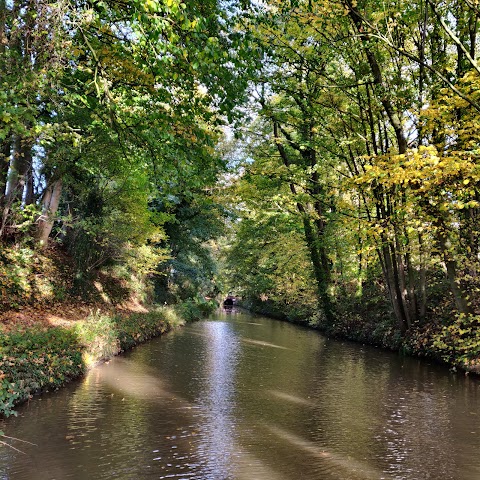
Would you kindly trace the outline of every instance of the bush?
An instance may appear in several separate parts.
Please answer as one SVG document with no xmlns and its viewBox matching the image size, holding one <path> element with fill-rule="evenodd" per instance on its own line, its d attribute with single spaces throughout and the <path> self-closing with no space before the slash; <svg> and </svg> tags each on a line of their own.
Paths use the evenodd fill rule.
<svg viewBox="0 0 480 480">
<path fill-rule="evenodd" d="M 217 301 L 211 300 L 206 300 L 201 297 L 196 297 L 196 298 L 187 300 L 177 305 L 176 308 L 180 315 L 185 321 L 190 322 L 202 319 L 214 312 L 218 307 Z"/>
<path fill-rule="evenodd" d="M 0 338 L 0 378 L 1 382 L 0 397 L 0 414 L 7 416 L 13 413 L 13 405 L 30 398 L 37 391 L 53 388 L 57 388 L 69 380 L 79 376 L 85 371 L 82 359 L 82 354 L 84 347 L 80 345 L 75 332 L 62 328 L 38 329 L 38 328 L 6 334 Z"/>
<path fill-rule="evenodd" d="M 75 329 L 80 343 L 84 346 L 83 357 L 84 364 L 89 367 L 98 362 L 110 358 L 120 352 L 120 343 L 118 338 L 119 334 L 116 324 L 115 317 L 97 312 L 92 314 L 84 321 L 76 324 Z"/>
<path fill-rule="evenodd" d="M 117 331 L 119 332 L 118 336 L 121 350 L 126 350 L 139 343 L 143 343 L 149 339 L 162 334 L 170 330 L 175 327 L 184 324 L 183 319 L 178 316 L 174 310 L 168 307 L 161 307 L 146 313 L 141 313 L 125 316 L 115 317 Z"/>
<path fill-rule="evenodd" d="M 178 316 L 172 308 L 166 307 L 158 307 L 146 313 L 139 313 L 127 315 L 109 315 L 98 312 L 91 315 L 84 321 L 77 324 L 76 329 L 80 343 L 84 346 L 83 360 L 88 367 L 100 362 L 149 339 L 162 334 L 183 323 L 182 319 Z"/>
<path fill-rule="evenodd" d="M 434 334 L 432 346 L 440 354 L 442 359 L 447 362 L 465 368 L 472 368 L 479 367 L 480 349 L 480 315 L 471 315 L 459 314 L 451 324 L 442 327 L 440 331 Z"/>
</svg>

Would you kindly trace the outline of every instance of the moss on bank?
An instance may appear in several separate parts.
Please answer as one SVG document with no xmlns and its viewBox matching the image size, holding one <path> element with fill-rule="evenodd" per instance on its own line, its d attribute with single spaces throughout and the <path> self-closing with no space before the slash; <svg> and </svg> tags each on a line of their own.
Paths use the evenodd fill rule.
<svg viewBox="0 0 480 480">
<path fill-rule="evenodd" d="M 188 321 L 195 320 L 209 313 L 217 306 L 209 301 L 202 304 L 191 302 L 177 307 L 161 307 L 153 309 L 147 313 L 137 313 L 129 315 L 94 313 L 70 327 L 30 328 L 10 332 L 0 336 L 0 416 L 8 416 L 14 414 L 14 407 L 32 397 L 35 393 L 57 389 L 69 381 L 81 376 L 92 366 L 149 339 L 162 334 Z"/>
</svg>

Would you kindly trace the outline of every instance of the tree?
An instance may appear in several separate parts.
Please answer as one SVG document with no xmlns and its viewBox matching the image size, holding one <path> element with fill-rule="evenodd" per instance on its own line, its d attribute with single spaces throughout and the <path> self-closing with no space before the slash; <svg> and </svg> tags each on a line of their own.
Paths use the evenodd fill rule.
<svg viewBox="0 0 480 480">
<path fill-rule="evenodd" d="M 126 262 L 134 249 L 154 248 L 165 239 L 164 222 L 175 223 L 176 209 L 156 210 L 155 204 L 170 205 L 172 196 L 182 196 L 182 205 L 193 206 L 202 212 L 209 194 L 205 191 L 224 167 L 215 154 L 213 146 L 224 116 L 233 117 L 233 98 L 242 96 L 243 78 L 234 76 L 235 69 L 244 62 L 246 49 L 240 49 L 235 58 L 229 56 L 243 35 L 227 31 L 231 16 L 213 1 L 201 3 L 176 1 L 122 2 L 114 1 L 64 3 L 27 0 L 0 4 L 1 61 L 10 89 L 3 94 L 2 124 L 0 129 L 1 157 L 0 183 L 4 186 L 0 200 L 3 214 L 0 225 L 0 240 L 3 245 L 32 240 L 33 235 L 45 247 L 53 236 L 67 247 L 77 261 L 79 272 L 83 275 L 111 262 Z M 164 253 L 154 258 L 165 260 Z M 28 212 L 28 233 L 25 226 Z"/>
<path fill-rule="evenodd" d="M 371 253 L 375 251 L 398 327 L 403 333 L 428 315 L 428 278 L 445 266 L 446 278 L 459 313 L 472 313 L 474 261 L 466 261 L 468 253 L 478 250 L 475 172 L 473 167 L 477 102 L 475 92 L 477 12 L 473 4 L 458 2 L 446 4 L 430 1 L 422 1 L 401 5 L 396 2 L 356 2 L 342 1 L 268 2 L 268 7 L 257 5 L 248 21 L 264 54 L 264 67 L 256 79 L 259 103 L 258 114 L 271 124 L 270 133 L 264 132 L 269 160 L 260 159 L 258 151 L 253 156 L 253 168 L 276 176 L 289 186 L 291 198 L 297 200 L 297 210 L 307 212 L 304 230 L 308 243 L 319 249 L 311 257 L 316 276 L 320 299 L 337 284 L 336 272 L 348 270 L 360 272 L 376 262 Z M 338 256 L 333 239 L 347 226 L 358 231 Z M 422 187 L 414 188 L 418 172 L 439 177 L 439 184 L 428 177 Z M 440 200 L 441 194 L 453 199 L 451 203 Z M 471 187 L 460 189 L 459 179 Z M 438 160 L 440 166 L 435 170 L 430 163 Z M 283 161 L 279 166 L 276 155 Z"/>
</svg>

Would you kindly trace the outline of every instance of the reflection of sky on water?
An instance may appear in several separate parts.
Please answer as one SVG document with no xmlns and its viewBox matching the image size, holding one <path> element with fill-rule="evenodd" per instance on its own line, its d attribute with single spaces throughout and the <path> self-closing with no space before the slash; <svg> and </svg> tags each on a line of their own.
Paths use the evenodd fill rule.
<svg viewBox="0 0 480 480">
<path fill-rule="evenodd" d="M 235 440 L 236 435 L 234 418 L 235 398 L 235 376 L 240 349 L 239 341 L 232 330 L 232 325 L 224 322 L 211 322 L 206 325 L 205 333 L 208 337 L 208 347 L 205 359 L 205 387 L 198 402 L 202 407 L 205 417 L 200 428 L 201 432 L 198 448 L 199 457 L 205 460 L 201 476 L 202 479 L 234 478 L 232 470 L 236 453 Z"/>
</svg>

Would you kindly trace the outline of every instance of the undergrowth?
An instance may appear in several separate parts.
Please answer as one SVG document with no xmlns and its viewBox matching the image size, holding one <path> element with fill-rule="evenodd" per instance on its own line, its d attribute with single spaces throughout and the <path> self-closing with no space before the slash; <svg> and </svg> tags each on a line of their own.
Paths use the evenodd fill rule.
<svg viewBox="0 0 480 480">
<path fill-rule="evenodd" d="M 176 306 L 176 309 L 181 317 L 188 322 L 199 320 L 207 316 L 215 311 L 218 307 L 218 303 L 214 300 L 206 300 L 199 296 L 192 299 L 186 300 Z"/>
<path fill-rule="evenodd" d="M 458 314 L 454 318 L 442 323 L 432 323 L 419 326 L 408 333 L 404 340 L 404 347 L 407 353 L 433 358 L 445 363 L 459 368 L 480 374 L 480 315 L 472 315 Z"/>
</svg>

